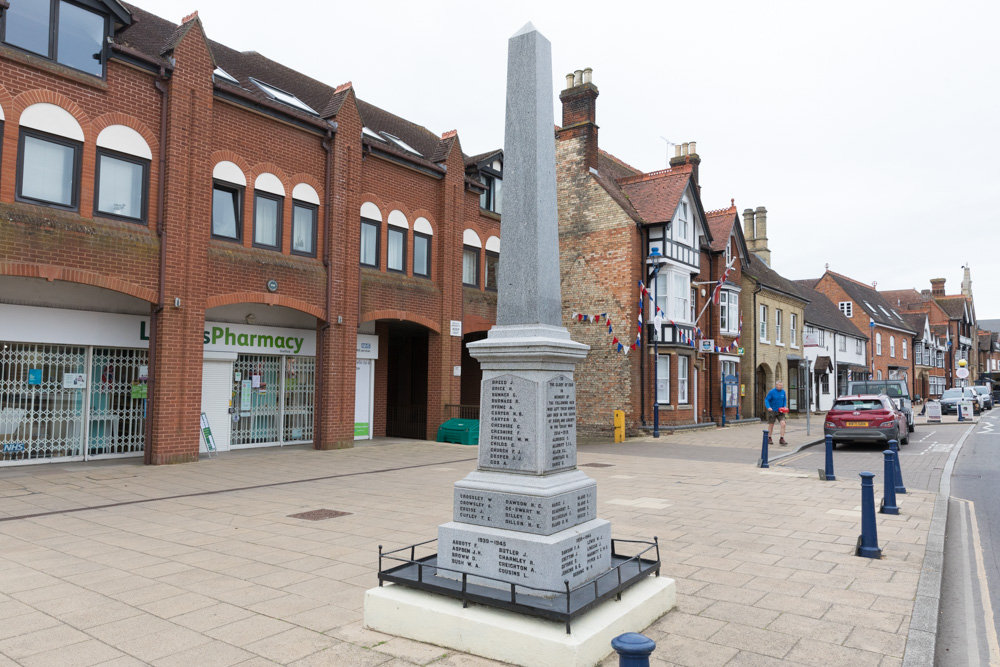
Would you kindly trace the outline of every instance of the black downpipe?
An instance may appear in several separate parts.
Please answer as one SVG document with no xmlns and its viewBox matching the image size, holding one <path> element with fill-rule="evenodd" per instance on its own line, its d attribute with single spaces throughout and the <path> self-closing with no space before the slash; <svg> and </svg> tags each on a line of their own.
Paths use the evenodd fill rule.
<svg viewBox="0 0 1000 667">
<path fill-rule="evenodd" d="M 707 359 L 708 373 L 708 386 L 707 399 L 709 411 L 709 421 L 714 423 L 714 406 L 713 393 L 715 375 L 713 375 L 712 362 L 716 354 L 709 354 Z M 715 336 L 713 336 L 714 308 L 714 301 L 711 295 L 708 304 L 709 322 L 708 329 L 710 337 L 714 337 L 721 334 L 721 330 L 715 331 Z M 709 277 L 715 275 L 716 259 L 716 255 L 709 255 L 710 271 Z M 715 366 L 719 365 L 717 359 Z"/>
<path fill-rule="evenodd" d="M 159 242 L 158 301 L 151 310 L 148 355 L 148 375 L 147 384 L 148 396 L 143 450 L 144 456 L 144 464 L 152 464 L 152 453 L 153 425 L 158 397 L 156 391 L 156 373 L 158 334 L 158 319 L 164 308 L 165 300 L 166 248 L 165 203 L 167 117 L 169 92 L 165 83 L 166 75 L 165 69 L 162 65 L 154 84 L 161 97 L 161 108 L 159 134 L 159 147 L 157 200 L 157 234 Z"/>
<path fill-rule="evenodd" d="M 327 276 L 325 302 L 325 320 L 319 328 L 316 364 L 317 368 L 318 400 L 314 400 L 314 449 L 323 448 L 323 421 L 325 416 L 323 405 L 327 372 L 325 365 L 325 353 L 326 339 L 331 322 L 332 304 L 332 262 L 330 261 L 331 207 L 332 196 L 331 191 L 333 160 L 333 132 L 328 130 L 321 144 L 325 152 L 324 203 L 324 240 L 323 263 Z"/>
<path fill-rule="evenodd" d="M 757 372 L 757 352 L 759 344 L 759 325 L 757 322 L 758 312 L 756 306 L 756 299 L 757 295 L 762 289 L 762 285 L 759 281 L 755 280 L 756 287 L 753 292 L 753 303 L 752 322 L 754 322 L 754 329 L 752 333 L 754 344 L 754 360 L 751 379 L 753 380 L 755 386 L 753 412 L 754 416 L 759 418 L 761 416 L 756 414 L 757 410 L 757 392 L 756 388 Z"/>
<path fill-rule="evenodd" d="M 644 336 L 644 331 L 640 331 L 641 342 L 639 350 L 640 352 L 640 363 L 639 367 L 640 373 L 640 417 L 642 426 L 645 427 L 647 424 L 645 417 L 645 365 L 647 356 L 645 346 L 646 342 Z M 643 230 L 637 222 L 636 227 L 640 235 L 640 244 L 645 252 L 641 261 L 641 266 L 640 275 L 645 279 L 647 278 L 646 269 L 645 258 L 648 254 L 648 237 L 643 234 Z M 640 302 L 644 304 L 645 300 L 640 298 Z"/>
</svg>

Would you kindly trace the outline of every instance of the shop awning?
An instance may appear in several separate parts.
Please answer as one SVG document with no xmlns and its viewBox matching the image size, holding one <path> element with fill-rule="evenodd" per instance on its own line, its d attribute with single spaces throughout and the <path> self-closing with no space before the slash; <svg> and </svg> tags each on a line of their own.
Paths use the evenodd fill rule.
<svg viewBox="0 0 1000 667">
<path fill-rule="evenodd" d="M 786 355 L 788 361 L 802 361 L 802 357 L 797 355 L 791 354 L 787 354 L 789 355 Z"/>
<path fill-rule="evenodd" d="M 825 373 L 829 371 L 832 367 L 831 358 L 828 356 L 818 356 L 815 363 L 814 369 L 816 373 Z"/>
<path fill-rule="evenodd" d="M 854 364 L 848 364 L 847 369 L 852 372 L 860 372 L 865 373 L 870 372 L 870 369 L 866 366 Z"/>
</svg>

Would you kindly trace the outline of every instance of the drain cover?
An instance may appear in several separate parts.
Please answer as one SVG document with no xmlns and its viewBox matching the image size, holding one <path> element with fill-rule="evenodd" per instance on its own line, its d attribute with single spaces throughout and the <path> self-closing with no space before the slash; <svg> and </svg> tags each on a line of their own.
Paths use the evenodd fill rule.
<svg viewBox="0 0 1000 667">
<path fill-rule="evenodd" d="M 319 509 L 290 515 L 289 518 L 293 518 L 314 521 L 336 518 L 349 515 L 352 513 L 327 509 Z"/>
<path fill-rule="evenodd" d="M 613 467 L 614 464 L 598 463 L 590 463 L 586 464 L 582 464 L 577 467 L 592 467 L 596 468 Z"/>
</svg>

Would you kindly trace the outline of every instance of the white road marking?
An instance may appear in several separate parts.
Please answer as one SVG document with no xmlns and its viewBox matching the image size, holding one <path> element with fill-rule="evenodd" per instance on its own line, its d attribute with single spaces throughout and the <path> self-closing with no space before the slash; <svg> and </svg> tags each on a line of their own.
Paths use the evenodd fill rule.
<svg viewBox="0 0 1000 667">
<path fill-rule="evenodd" d="M 918 440 L 915 442 L 922 442 L 935 433 L 937 432 L 935 431 L 931 431 Z"/>
<path fill-rule="evenodd" d="M 973 501 L 955 498 L 966 505 L 966 509 L 971 525 L 973 548 L 980 588 L 989 655 L 990 666 L 1000 664 L 1000 645 L 994 621 L 994 614 L 990 597 L 979 533 L 978 524 Z"/>
</svg>

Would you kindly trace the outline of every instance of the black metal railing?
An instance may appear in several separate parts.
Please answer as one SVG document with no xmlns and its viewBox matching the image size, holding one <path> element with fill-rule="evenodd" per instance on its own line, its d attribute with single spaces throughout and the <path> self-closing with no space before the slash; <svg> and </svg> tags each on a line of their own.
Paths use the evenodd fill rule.
<svg viewBox="0 0 1000 667">
<path fill-rule="evenodd" d="M 622 592 L 650 573 L 659 576 L 661 568 L 658 540 L 655 536 L 652 541 L 611 539 L 612 566 L 608 571 L 594 579 L 571 589 L 568 580 L 564 581 L 564 589 L 550 589 L 515 583 L 484 575 L 470 575 L 466 572 L 438 565 L 436 550 L 429 555 L 417 558 L 417 549 L 435 543 L 435 539 L 385 552 L 379 544 L 379 586 L 386 582 L 435 593 L 462 600 L 464 608 L 470 602 L 562 622 L 566 624 L 566 633 L 571 634 L 571 620 L 613 596 L 620 601 Z M 646 546 L 639 553 L 629 556 L 618 554 L 618 544 L 638 544 Z M 383 559 L 400 562 L 402 564 L 383 570 Z M 655 551 L 655 559 L 642 558 L 651 551 Z M 437 576 L 439 572 L 453 573 L 453 577 Z M 409 557 L 397 555 L 409 551 Z"/>
<path fill-rule="evenodd" d="M 461 419 L 479 420 L 480 416 L 480 405 L 469 405 L 447 404 L 445 407 L 445 419 L 452 419 L 456 418 Z"/>
<path fill-rule="evenodd" d="M 425 405 L 409 405 L 389 404 L 387 410 L 386 436 L 393 437 L 423 439 L 427 438 L 427 411 Z"/>
</svg>

